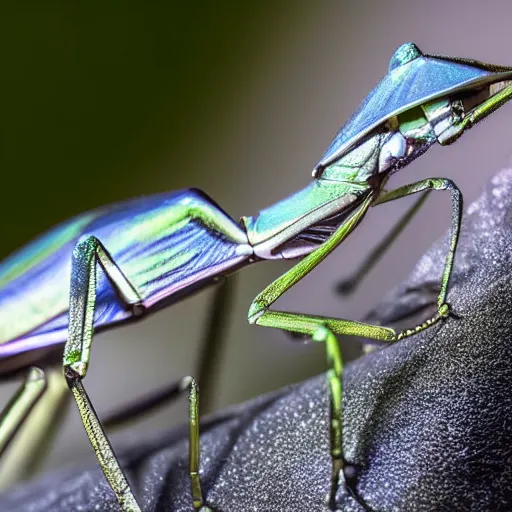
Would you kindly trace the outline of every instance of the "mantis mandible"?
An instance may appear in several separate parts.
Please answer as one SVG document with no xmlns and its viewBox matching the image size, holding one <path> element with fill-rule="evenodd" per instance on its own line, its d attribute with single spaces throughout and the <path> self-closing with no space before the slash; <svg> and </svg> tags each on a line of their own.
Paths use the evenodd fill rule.
<svg viewBox="0 0 512 512">
<path fill-rule="evenodd" d="M 63 367 L 65 379 L 75 399 L 87 433 L 103 470 L 124 512 L 141 510 L 83 386 L 89 363 L 93 333 L 145 315 L 170 304 L 250 264 L 263 260 L 298 259 L 298 263 L 257 295 L 249 309 L 248 322 L 304 335 L 325 344 L 328 364 L 327 380 L 330 393 L 330 452 L 332 464 L 327 500 L 328 508 L 335 509 L 336 490 L 341 481 L 357 500 L 355 470 L 342 454 L 342 380 L 343 362 L 336 335 L 353 335 L 390 344 L 427 328 L 450 315 L 447 293 L 462 215 L 462 196 L 456 185 L 447 178 L 430 178 L 389 191 L 385 187 L 390 177 L 436 143 L 449 144 L 512 97 L 512 69 L 464 59 L 424 55 L 412 42 L 397 48 L 391 59 L 388 72 L 347 123 L 343 125 L 313 172 L 313 181 L 301 191 L 237 223 L 205 194 L 195 189 L 141 198 L 92 210 L 58 226 L 8 258 L 0 267 L 0 374 L 5 378 L 25 371 L 25 382 L 0 417 L 0 453 L 5 449 L 46 388 L 45 372 L 50 358 L 64 349 Z M 452 210 L 450 243 L 442 274 L 436 314 L 421 324 L 397 333 L 390 328 L 341 319 L 273 310 L 274 302 L 331 254 L 361 222 L 370 208 L 413 194 L 421 194 L 411 211 L 415 211 L 432 190 L 447 190 L 451 193 Z M 199 475 L 199 440 L 198 387 L 193 378 L 184 378 L 175 389 L 188 389 L 190 404 L 190 474 L 193 508 L 204 512 L 214 510 L 203 497 Z"/>
</svg>

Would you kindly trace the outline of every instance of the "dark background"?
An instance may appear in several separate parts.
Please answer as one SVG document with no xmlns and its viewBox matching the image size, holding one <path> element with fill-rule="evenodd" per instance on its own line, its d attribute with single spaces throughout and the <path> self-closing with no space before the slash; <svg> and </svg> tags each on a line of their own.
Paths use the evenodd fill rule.
<svg viewBox="0 0 512 512">
<path fill-rule="evenodd" d="M 421 2 L 368 0 L 356 2 L 203 3 L 157 3 L 18 4 L 0 9 L 1 101 L 0 126 L 2 258 L 58 221 L 96 206 L 129 197 L 192 186 L 204 189 L 232 216 L 251 215 L 309 183 L 311 171 L 339 127 L 385 72 L 395 47 L 413 39 L 424 52 L 476 58 L 497 64 L 512 65 L 511 5 L 507 2 Z M 210 290 L 162 312 L 137 325 L 98 335 L 86 384 L 99 412 L 181 375 L 194 372 L 200 329 L 212 295 Z M 383 236 L 410 202 L 405 200 L 378 208 L 345 245 L 279 302 L 281 308 L 359 319 L 386 291 L 406 275 L 418 257 L 449 225 L 449 197 L 435 193 L 413 224 L 351 300 L 341 299 L 333 293 L 333 282 L 354 270 L 365 253 Z M 289 267 L 290 263 L 264 263 L 241 272 L 227 338 L 229 347 L 218 372 L 215 409 L 323 371 L 323 347 L 292 344 L 282 333 L 246 325 L 246 313 L 252 299 L 265 285 Z M 512 106 L 507 106 L 450 148 L 436 147 L 393 180 L 393 186 L 430 176 L 444 176 L 456 180 L 469 203 L 492 173 L 510 164 L 510 125 Z M 92 453 L 74 407 L 47 466 L 76 463 Z M 186 420 L 185 405 L 169 408 L 131 430 L 129 435 Z M 353 340 L 343 340 L 347 356 L 356 354 L 359 348 Z M 14 387 L 3 386 L 1 404 L 6 402 Z"/>
</svg>

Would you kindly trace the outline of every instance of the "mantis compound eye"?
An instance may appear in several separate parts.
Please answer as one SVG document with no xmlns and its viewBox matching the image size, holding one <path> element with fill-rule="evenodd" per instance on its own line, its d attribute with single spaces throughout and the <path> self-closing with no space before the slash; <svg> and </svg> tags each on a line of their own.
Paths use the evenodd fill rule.
<svg viewBox="0 0 512 512">
<path fill-rule="evenodd" d="M 403 135 L 399 132 L 397 132 L 387 139 L 380 151 L 378 167 L 380 173 L 392 167 L 397 161 L 406 156 L 407 150 L 407 141 Z"/>
</svg>

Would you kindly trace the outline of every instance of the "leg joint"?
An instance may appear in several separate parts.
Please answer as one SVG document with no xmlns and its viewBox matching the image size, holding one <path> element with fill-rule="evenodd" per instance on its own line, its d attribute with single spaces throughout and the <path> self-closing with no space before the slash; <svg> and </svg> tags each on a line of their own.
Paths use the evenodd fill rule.
<svg viewBox="0 0 512 512">
<path fill-rule="evenodd" d="M 78 241 L 75 246 L 75 250 L 79 253 L 86 252 L 91 252 L 95 251 L 100 244 L 99 240 L 96 236 L 92 235 L 83 235 Z"/>
<path fill-rule="evenodd" d="M 251 324 L 256 324 L 258 320 L 265 312 L 268 308 L 267 302 L 255 300 L 251 305 L 249 309 L 248 316 L 248 322 Z"/>
<path fill-rule="evenodd" d="M 63 365 L 63 369 L 64 375 L 69 386 L 70 385 L 75 382 L 80 381 L 85 377 L 86 371 L 86 367 L 85 363 L 81 362 L 76 363 Z"/>
</svg>

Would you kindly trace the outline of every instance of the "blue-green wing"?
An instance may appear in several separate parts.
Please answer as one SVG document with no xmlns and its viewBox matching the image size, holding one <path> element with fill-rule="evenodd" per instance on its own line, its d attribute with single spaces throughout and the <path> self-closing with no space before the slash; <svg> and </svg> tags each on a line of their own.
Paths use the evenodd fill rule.
<svg viewBox="0 0 512 512">
<path fill-rule="evenodd" d="M 85 236 L 95 235 L 100 240 L 139 293 L 146 308 L 150 310 L 174 300 L 177 294 L 190 292 L 215 276 L 225 274 L 249 259 L 250 247 L 232 239 L 200 221 L 183 214 L 191 204 L 214 209 L 229 229 L 235 231 L 241 240 L 245 235 L 241 228 L 205 195 L 195 189 L 179 192 L 151 196 L 113 205 L 84 214 L 56 228 L 13 255 L 0 266 L 0 344 L 0 358 L 36 348 L 63 342 L 67 335 L 68 308 L 72 252 L 78 240 Z M 95 329 L 104 328 L 130 318 L 131 313 L 119 299 L 102 271 L 98 271 L 97 298 L 95 317 Z"/>
</svg>

